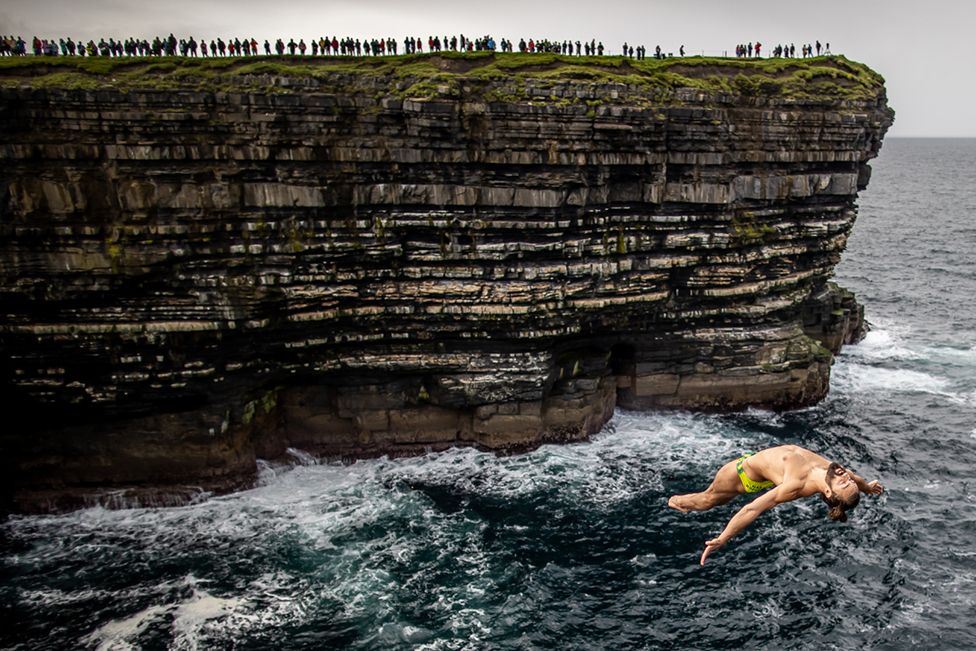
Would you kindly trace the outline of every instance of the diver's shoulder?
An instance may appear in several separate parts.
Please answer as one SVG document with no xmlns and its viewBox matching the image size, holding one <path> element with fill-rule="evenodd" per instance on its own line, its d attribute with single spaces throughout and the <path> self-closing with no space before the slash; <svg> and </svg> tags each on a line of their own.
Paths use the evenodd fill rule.
<svg viewBox="0 0 976 651">
<path fill-rule="evenodd" d="M 799 446 L 791 444 L 787 444 L 783 445 L 768 448 L 763 451 L 774 455 L 786 457 L 797 454 L 801 455 L 809 451 Z"/>
</svg>

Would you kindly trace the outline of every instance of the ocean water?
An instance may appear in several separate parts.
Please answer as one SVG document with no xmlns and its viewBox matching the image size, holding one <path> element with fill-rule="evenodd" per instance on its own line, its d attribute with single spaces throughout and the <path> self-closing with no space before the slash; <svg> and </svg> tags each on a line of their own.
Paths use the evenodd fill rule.
<svg viewBox="0 0 976 651">
<path fill-rule="evenodd" d="M 501 458 L 471 450 L 456 450 L 404 460 L 370 460 L 348 465 L 319 465 L 296 450 L 293 466 L 262 465 L 260 487 L 176 509 L 91 509 L 60 516 L 14 517 L 0 525 L 0 648 L 19 649 L 742 649 L 976 649 L 976 250 L 976 140 L 890 140 L 883 149 L 837 278 L 863 301 L 873 330 L 862 344 L 847 348 L 834 365 L 831 395 L 818 406 L 786 415 L 755 411 L 727 416 L 618 412 L 605 430 L 587 443 L 544 447 L 526 455 Z M 884 496 L 864 499 L 847 524 L 830 523 L 817 497 L 779 506 L 699 567 L 704 541 L 718 534 L 740 501 L 705 513 L 681 514 L 666 508 L 667 496 L 705 487 L 718 466 L 745 450 L 796 442 L 840 461 L 887 487 Z"/>
</svg>

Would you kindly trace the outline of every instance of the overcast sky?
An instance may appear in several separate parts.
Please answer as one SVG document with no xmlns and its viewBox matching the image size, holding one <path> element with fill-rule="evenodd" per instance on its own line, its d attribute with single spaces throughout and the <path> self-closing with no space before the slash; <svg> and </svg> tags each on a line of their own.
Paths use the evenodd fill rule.
<svg viewBox="0 0 976 651">
<path fill-rule="evenodd" d="M 619 53 L 623 42 L 676 52 L 683 43 L 687 53 L 723 54 L 740 42 L 761 41 L 766 51 L 777 43 L 795 43 L 798 53 L 802 43 L 830 42 L 832 51 L 869 65 L 886 77 L 890 105 L 898 112 L 890 136 L 976 137 L 976 74 L 974 68 L 976 5 L 972 0 L 682 0 L 567 0 L 562 2 L 519 0 L 174 0 L 146 2 L 142 0 L 3 0 L 0 6 L 0 33 L 49 38 L 149 37 L 173 32 L 177 37 L 213 38 L 243 36 L 265 39 L 352 35 L 357 38 L 414 35 L 426 41 L 428 34 L 507 37 L 517 44 L 520 37 L 602 41 L 611 53 Z"/>
</svg>

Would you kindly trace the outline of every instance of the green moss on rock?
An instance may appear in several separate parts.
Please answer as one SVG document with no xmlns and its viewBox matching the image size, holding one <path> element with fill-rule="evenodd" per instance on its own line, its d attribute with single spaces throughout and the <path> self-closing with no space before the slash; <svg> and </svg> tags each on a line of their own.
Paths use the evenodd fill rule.
<svg viewBox="0 0 976 651">
<path fill-rule="evenodd" d="M 482 52 L 422 54 L 381 57 L 312 57 L 184 58 L 20 57 L 0 59 L 0 86 L 78 89 L 116 88 L 122 90 L 165 89 L 188 89 L 260 92 L 296 92 L 307 87 L 321 92 L 368 90 L 371 96 L 386 90 L 390 96 L 407 98 L 466 97 L 491 101 L 566 104 L 571 102 L 588 104 L 606 97 L 567 98 L 549 91 L 556 85 L 595 86 L 613 85 L 619 89 L 616 99 L 631 101 L 636 97 L 656 93 L 665 99 L 679 89 L 803 100 L 816 99 L 866 100 L 883 96 L 883 78 L 868 67 L 837 55 L 802 59 L 736 59 L 707 57 L 637 60 L 620 57 L 574 57 L 562 55 Z M 308 80 L 309 84 L 295 84 L 295 80 Z"/>
</svg>

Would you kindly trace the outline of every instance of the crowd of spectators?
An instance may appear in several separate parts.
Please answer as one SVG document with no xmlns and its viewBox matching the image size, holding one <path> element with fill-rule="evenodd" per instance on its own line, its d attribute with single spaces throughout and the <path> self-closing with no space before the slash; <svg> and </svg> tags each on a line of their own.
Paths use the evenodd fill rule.
<svg viewBox="0 0 976 651">
<path fill-rule="evenodd" d="M 53 39 L 41 39 L 35 36 L 29 44 L 22 37 L 0 37 L 0 56 L 21 56 L 31 54 L 38 56 L 166 56 L 213 57 L 266 55 L 359 56 L 375 56 L 390 55 L 403 54 L 449 51 L 460 52 L 491 51 L 514 52 L 515 47 L 511 40 L 495 38 L 489 35 L 478 38 L 470 38 L 463 36 L 430 36 L 426 39 L 406 37 L 399 41 L 391 37 L 383 38 L 321 37 L 307 42 L 303 39 L 276 39 L 274 43 L 264 40 L 262 45 L 254 38 L 211 39 L 190 37 L 178 39 L 172 34 L 164 38 L 116 40 L 112 38 L 97 41 L 67 38 Z M 556 42 L 545 39 L 522 39 L 518 46 L 520 52 L 548 52 L 573 54 L 574 44 L 569 41 Z M 604 55 L 604 45 L 594 40 L 588 43 L 575 42 L 575 54 Z"/>
<path fill-rule="evenodd" d="M 801 45 L 801 56 L 804 58 L 830 54 L 830 44 L 828 43 L 824 46 L 818 39 L 814 45 L 808 44 Z M 756 43 L 740 44 L 736 46 L 736 57 L 742 58 L 761 57 L 761 43 L 757 41 Z M 784 44 L 777 44 L 772 51 L 772 56 L 776 58 L 796 58 L 796 53 L 795 44 L 786 45 Z"/>
<path fill-rule="evenodd" d="M 45 40 L 35 36 L 29 44 L 20 37 L 0 37 L 0 56 L 22 56 L 32 54 L 38 56 L 148 56 L 233 57 L 263 55 L 362 56 L 378 56 L 391 55 L 404 54 L 447 51 L 458 52 L 493 51 L 530 53 L 551 53 L 580 56 L 602 56 L 607 53 L 603 43 L 593 39 L 587 42 L 577 41 L 522 38 L 515 47 L 511 40 L 495 38 L 489 35 L 470 39 L 464 36 L 430 36 L 425 40 L 408 36 L 399 41 L 393 38 L 320 37 L 309 41 L 277 38 L 273 44 L 267 39 L 261 45 L 255 38 L 199 39 L 192 37 L 185 39 L 170 35 L 164 38 L 117 40 L 113 38 L 87 41 L 65 38 Z M 750 43 L 736 45 L 735 56 L 741 58 L 761 58 L 762 43 Z M 806 44 L 801 46 L 801 57 L 830 54 L 830 45 L 816 41 L 815 45 Z M 647 47 L 623 43 L 622 54 L 631 58 L 646 59 Z M 780 44 L 773 48 L 772 57 L 796 57 L 795 45 Z M 665 53 L 658 44 L 651 55 L 658 59 L 670 57 L 673 53 Z M 679 48 L 678 56 L 685 56 L 684 45 Z"/>
<path fill-rule="evenodd" d="M 751 41 L 747 44 L 738 44 L 735 49 L 736 57 L 739 58 L 744 58 L 759 57 L 760 55 L 761 43 L 757 41 L 754 45 Z"/>
<path fill-rule="evenodd" d="M 15 38 L 12 36 L 0 37 L 0 55 L 7 56 L 21 56 L 26 54 L 26 42 L 20 37 Z"/>
</svg>

